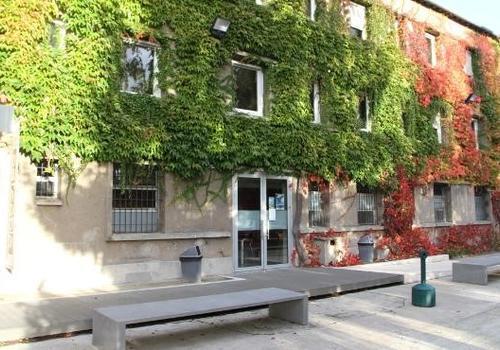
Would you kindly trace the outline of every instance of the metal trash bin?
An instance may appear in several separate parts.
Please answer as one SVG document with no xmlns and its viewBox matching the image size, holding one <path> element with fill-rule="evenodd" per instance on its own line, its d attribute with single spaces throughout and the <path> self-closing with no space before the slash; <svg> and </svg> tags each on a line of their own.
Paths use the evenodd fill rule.
<svg viewBox="0 0 500 350">
<path fill-rule="evenodd" d="M 202 255 L 199 246 L 193 246 L 182 253 L 179 258 L 181 265 L 181 269 L 183 278 L 193 283 L 197 283 L 201 282 Z"/>
<path fill-rule="evenodd" d="M 358 246 L 359 256 L 363 263 L 372 263 L 374 259 L 374 241 L 372 236 L 367 234 L 361 237 L 358 242 Z"/>
</svg>

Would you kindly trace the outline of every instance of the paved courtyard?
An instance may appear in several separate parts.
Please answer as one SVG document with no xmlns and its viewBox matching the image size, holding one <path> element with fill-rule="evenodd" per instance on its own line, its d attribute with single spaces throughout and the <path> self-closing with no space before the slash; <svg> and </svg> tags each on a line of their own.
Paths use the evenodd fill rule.
<svg viewBox="0 0 500 350">
<path fill-rule="evenodd" d="M 410 297 L 411 285 L 401 285 L 354 293 L 331 298 L 312 300 L 310 304 L 310 324 L 306 327 L 268 318 L 266 309 L 194 320 L 182 321 L 127 330 L 128 350 L 191 349 L 378 349 L 500 349 L 500 276 L 493 276 L 488 286 L 452 283 L 448 278 L 430 281 L 437 288 L 437 307 L 428 309 L 412 307 Z M 90 333 L 72 337 L 48 340 L 40 342 L 7 346 L 1 350 L 47 350 L 92 349 Z"/>
</svg>

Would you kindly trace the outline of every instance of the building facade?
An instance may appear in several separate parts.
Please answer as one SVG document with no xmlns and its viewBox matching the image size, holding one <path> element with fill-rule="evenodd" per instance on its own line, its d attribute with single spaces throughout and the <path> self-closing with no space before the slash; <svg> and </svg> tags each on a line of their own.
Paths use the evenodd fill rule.
<svg viewBox="0 0 500 350">
<path fill-rule="evenodd" d="M 103 7 L 87 18 L 77 2 L 45 1 L 31 9 L 9 8 L 3 14 L 7 28 L 0 42 L 0 55 L 2 91 L 9 98 L 0 105 L 2 117 L 0 140 L 0 268 L 4 286 L 32 291 L 57 292 L 134 283 L 157 282 L 180 277 L 179 255 L 192 245 L 199 245 L 203 253 L 203 274 L 210 275 L 302 265 L 334 264 L 357 252 L 357 239 L 368 233 L 381 242 L 387 236 L 408 237 L 422 230 L 441 251 L 450 252 L 451 243 L 442 238 L 460 231 L 465 245 L 481 245 L 490 250 L 496 225 L 493 199 L 497 172 L 498 40 L 494 34 L 426 1 L 298 1 L 176 2 L 145 5 L 135 2 L 94 1 Z M 210 30 L 216 17 L 230 21 L 227 35 L 215 37 Z M 12 14 L 30 10 L 41 15 L 16 28 Z M 416 250 L 422 246 L 422 240 L 408 243 Z M 391 241 L 379 247 L 389 249 Z"/>
</svg>

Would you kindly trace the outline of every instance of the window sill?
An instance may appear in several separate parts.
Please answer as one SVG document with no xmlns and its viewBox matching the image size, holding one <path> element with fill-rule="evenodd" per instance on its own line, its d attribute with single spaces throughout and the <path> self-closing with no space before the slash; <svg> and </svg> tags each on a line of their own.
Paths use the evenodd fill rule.
<svg viewBox="0 0 500 350">
<path fill-rule="evenodd" d="M 472 225 L 490 225 L 493 223 L 489 220 L 479 220 L 481 221 L 476 221 L 472 222 Z"/>
<path fill-rule="evenodd" d="M 233 115 L 236 116 L 250 118 L 255 119 L 259 119 L 264 117 L 263 114 L 263 112 L 257 111 L 240 109 L 234 108 L 232 112 Z"/>
<path fill-rule="evenodd" d="M 36 198 L 35 200 L 35 204 L 38 206 L 61 206 L 63 205 L 63 201 L 61 199 L 57 198 Z"/>
<path fill-rule="evenodd" d="M 348 226 L 336 228 L 332 228 L 336 231 L 341 232 L 353 232 L 374 231 L 380 231 L 384 230 L 384 226 L 380 225 L 358 225 L 354 226 Z"/>
<path fill-rule="evenodd" d="M 178 240 L 189 239 L 212 238 L 227 238 L 231 237 L 231 233 L 227 231 L 209 231 L 207 232 L 189 232 L 167 233 L 113 233 L 108 239 L 108 241 L 139 241 L 162 240 Z"/>
</svg>

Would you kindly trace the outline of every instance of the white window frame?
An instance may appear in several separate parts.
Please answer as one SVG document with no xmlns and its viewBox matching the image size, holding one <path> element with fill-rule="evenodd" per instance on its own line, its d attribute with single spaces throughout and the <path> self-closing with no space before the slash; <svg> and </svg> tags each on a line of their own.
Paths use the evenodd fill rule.
<svg viewBox="0 0 500 350">
<path fill-rule="evenodd" d="M 233 107 L 234 112 L 240 113 L 255 117 L 263 117 L 264 101 L 264 76 L 262 68 L 258 66 L 239 62 L 240 61 L 231 60 L 232 68 L 236 66 L 237 67 L 241 67 L 247 69 L 256 71 L 257 75 L 256 76 L 257 82 L 256 86 L 257 92 L 256 90 L 257 96 L 257 110 L 249 110 Z"/>
<path fill-rule="evenodd" d="M 426 32 L 425 34 L 425 38 L 430 40 L 431 44 L 430 51 L 431 49 L 430 55 L 431 53 L 431 62 L 429 62 L 431 66 L 431 67 L 435 67 L 437 63 L 436 48 L 436 36 L 430 33 Z"/>
<path fill-rule="evenodd" d="M 366 7 L 362 5 L 352 1 L 350 1 L 349 6 L 349 26 L 359 30 L 362 32 L 362 40 L 366 40 L 367 36 L 366 23 Z M 363 24 L 353 23 L 352 18 L 352 14 L 357 11 L 353 11 L 353 9 L 357 9 L 356 8 L 363 13 L 362 17 L 359 21 Z"/>
<path fill-rule="evenodd" d="M 466 49 L 466 55 L 465 60 L 464 71 L 469 77 L 473 78 L 474 74 L 473 72 L 472 59 L 472 52 L 470 49 Z"/>
<path fill-rule="evenodd" d="M 51 176 L 45 176 L 41 175 L 41 176 L 37 175 L 36 178 L 36 184 L 41 183 L 47 183 L 51 182 L 54 184 L 53 187 L 53 192 L 51 196 L 36 195 L 36 186 L 35 189 L 35 197 L 38 199 L 57 199 L 59 196 L 59 167 L 57 162 L 56 161 L 52 161 L 53 173 Z M 38 168 L 40 164 L 39 162 L 37 165 L 37 171 L 38 173 Z M 46 160 L 41 161 L 45 163 Z"/>
<path fill-rule="evenodd" d="M 320 98 L 320 91 L 319 82 L 315 81 L 313 85 L 313 107 L 313 123 L 316 124 L 320 124 L 321 122 Z"/>
<path fill-rule="evenodd" d="M 145 41 L 137 40 L 125 39 L 123 41 L 124 45 L 123 49 L 126 50 L 128 45 L 135 45 L 149 48 L 153 50 L 153 70 L 152 74 L 153 84 L 153 89 L 152 94 L 145 94 L 159 98 L 161 97 L 161 90 L 158 81 L 157 76 L 159 72 L 158 59 L 158 52 L 160 48 L 159 46 Z M 121 92 L 125 93 L 134 94 L 140 94 L 135 91 L 125 90 L 123 87 L 123 81 L 121 81 Z M 126 57 L 122 57 L 122 64 L 124 67 Z"/>
<path fill-rule="evenodd" d="M 434 118 L 434 120 L 432 124 L 433 128 L 436 130 L 437 136 L 437 140 L 439 144 L 441 144 L 443 143 L 442 136 L 441 115 L 439 112 Z"/>
<path fill-rule="evenodd" d="M 315 21 L 315 17 L 317 6 L 316 0 L 309 0 L 309 10 L 310 12 L 309 17 L 311 21 Z"/>
<path fill-rule="evenodd" d="M 478 151 L 479 149 L 479 130 L 480 124 L 478 119 L 477 118 L 473 118 L 471 124 L 474 135 L 475 147 Z"/>
<path fill-rule="evenodd" d="M 368 96 L 364 95 L 364 96 L 359 97 L 364 99 L 366 114 L 366 126 L 361 128 L 360 131 L 367 132 L 371 132 L 372 130 L 372 124 L 370 106 L 370 101 Z M 357 116 L 359 121 L 360 120 L 359 107 L 358 105 Z"/>
</svg>

